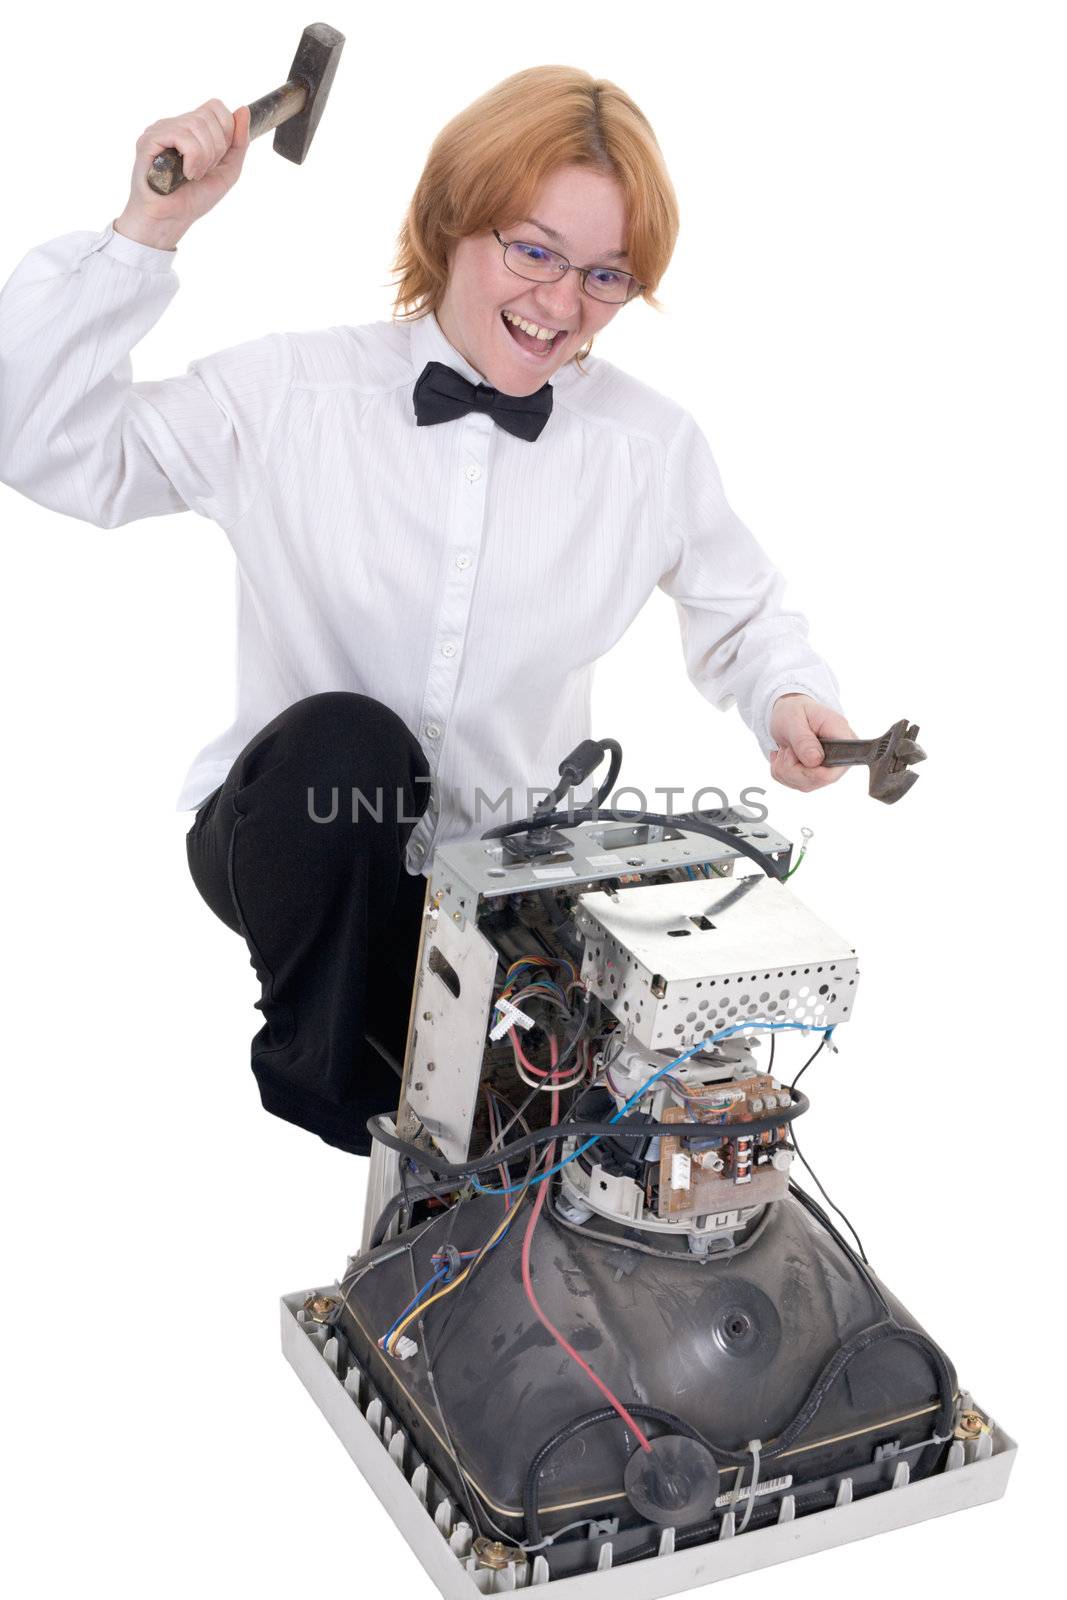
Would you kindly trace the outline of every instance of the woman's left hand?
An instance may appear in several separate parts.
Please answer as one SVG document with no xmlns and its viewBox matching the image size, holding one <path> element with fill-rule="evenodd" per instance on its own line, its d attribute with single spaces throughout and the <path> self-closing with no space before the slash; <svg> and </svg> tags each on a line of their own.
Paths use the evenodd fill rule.
<svg viewBox="0 0 1067 1600">
<path fill-rule="evenodd" d="M 786 786 L 803 791 L 813 791 L 836 781 L 848 770 L 845 766 L 824 767 L 821 739 L 854 739 L 858 737 L 842 714 L 803 694 L 785 694 L 774 701 L 768 729 L 777 747 L 771 754 L 771 771 L 774 778 Z"/>
</svg>

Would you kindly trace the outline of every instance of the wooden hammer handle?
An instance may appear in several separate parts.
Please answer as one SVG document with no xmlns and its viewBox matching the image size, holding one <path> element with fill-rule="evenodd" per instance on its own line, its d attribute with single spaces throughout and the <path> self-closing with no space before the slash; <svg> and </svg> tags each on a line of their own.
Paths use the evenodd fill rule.
<svg viewBox="0 0 1067 1600">
<path fill-rule="evenodd" d="M 292 79 L 249 105 L 250 118 L 249 137 L 253 139 L 287 121 L 305 108 L 310 86 L 302 79 Z M 146 182 L 159 195 L 169 195 L 187 180 L 184 173 L 181 153 L 176 148 L 168 148 L 160 152 L 154 159 L 146 173 Z"/>
</svg>

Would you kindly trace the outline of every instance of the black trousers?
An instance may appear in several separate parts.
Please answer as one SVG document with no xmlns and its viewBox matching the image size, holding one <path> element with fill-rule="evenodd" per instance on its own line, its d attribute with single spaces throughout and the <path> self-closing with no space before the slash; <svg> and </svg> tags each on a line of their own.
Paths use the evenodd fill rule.
<svg viewBox="0 0 1067 1600">
<path fill-rule="evenodd" d="M 227 926 L 245 937 L 261 987 L 264 1024 L 252 1041 L 251 1062 L 265 1109 L 359 1155 L 371 1149 L 364 1123 L 371 1114 L 396 1108 L 398 1075 L 371 1038 L 399 1063 L 403 1058 L 427 879 L 407 872 L 403 856 L 410 833 L 430 800 L 429 767 L 420 745 L 396 713 L 374 698 L 332 691 L 312 696 L 289 707 L 262 730 L 240 754 L 224 784 L 203 803 L 186 838 L 190 870 L 200 895 Z"/>
</svg>

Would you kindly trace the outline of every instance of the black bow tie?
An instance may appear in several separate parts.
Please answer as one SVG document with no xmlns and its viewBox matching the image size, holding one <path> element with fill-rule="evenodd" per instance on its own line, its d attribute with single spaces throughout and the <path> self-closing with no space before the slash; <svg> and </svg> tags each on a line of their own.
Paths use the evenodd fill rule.
<svg viewBox="0 0 1067 1600">
<path fill-rule="evenodd" d="M 511 434 L 529 441 L 537 440 L 552 411 L 552 391 L 549 382 L 530 396 L 510 396 L 482 383 L 474 384 L 445 364 L 431 360 L 426 366 L 415 384 L 413 398 L 418 427 L 452 420 L 471 411 L 485 411 L 501 427 Z"/>
</svg>

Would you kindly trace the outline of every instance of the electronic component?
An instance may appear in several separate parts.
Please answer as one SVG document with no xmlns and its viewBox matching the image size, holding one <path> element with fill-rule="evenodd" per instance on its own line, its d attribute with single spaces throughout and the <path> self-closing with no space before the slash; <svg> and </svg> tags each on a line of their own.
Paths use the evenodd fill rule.
<svg viewBox="0 0 1067 1600">
<path fill-rule="evenodd" d="M 354 1394 L 400 1465 L 417 1449 L 419 1495 L 483 1594 L 604 1570 L 606 1547 L 633 1573 L 683 1531 L 706 1543 L 808 1516 L 853 1495 L 876 1496 L 966 1465 L 953 1437 L 963 1415 L 977 1416 L 943 1352 L 883 1287 L 819 1202 L 792 1181 L 793 1128 L 808 1099 L 788 1082 L 853 1014 L 859 972 L 853 947 L 810 912 L 784 882 L 791 845 L 765 824 L 637 817 L 630 823 L 561 818 L 547 803 L 522 838 L 492 834 L 439 849 L 428 894 L 397 1117 L 376 1119 L 365 1239 L 324 1316 L 338 1379 L 356 1373 Z M 1011 1443 L 1000 1435 L 1002 1485 Z"/>
</svg>

